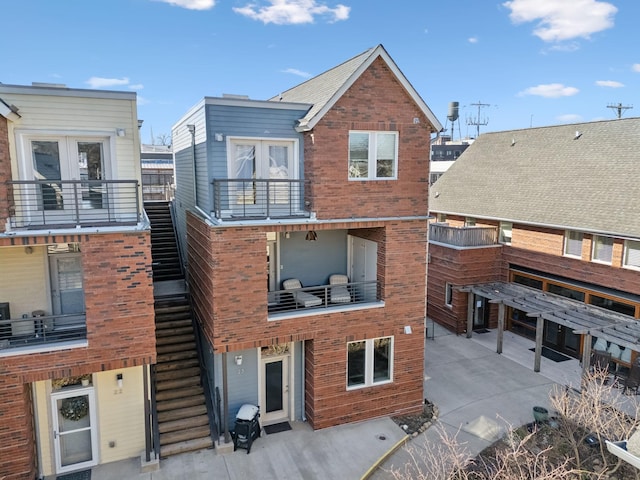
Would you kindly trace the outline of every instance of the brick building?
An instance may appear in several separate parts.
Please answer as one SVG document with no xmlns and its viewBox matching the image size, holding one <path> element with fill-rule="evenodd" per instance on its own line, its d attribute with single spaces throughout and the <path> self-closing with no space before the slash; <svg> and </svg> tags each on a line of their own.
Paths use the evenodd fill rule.
<svg viewBox="0 0 640 480">
<path fill-rule="evenodd" d="M 101 463 L 139 456 L 145 449 L 145 386 L 148 366 L 156 362 L 149 229 L 141 204 L 138 125 L 135 93 L 69 89 L 59 85 L 17 86 L 0 84 L 0 316 L 0 479 L 29 479 L 75 471 Z"/>
<path fill-rule="evenodd" d="M 423 369 L 429 136 L 442 127 L 381 45 L 269 100 L 260 102 L 241 96 L 206 97 L 175 124 L 172 134 L 176 167 L 178 227 L 188 263 L 189 286 L 206 356 L 206 369 L 213 396 L 221 401 L 217 423 L 222 431 L 244 402 L 260 406 L 262 424 L 305 419 L 316 429 L 390 414 L 420 410 L 423 399 Z"/>
<path fill-rule="evenodd" d="M 544 346 L 576 358 L 582 358 L 587 366 L 592 348 L 608 350 L 618 367 L 629 367 L 637 355 L 640 311 L 640 189 L 637 179 L 640 118 L 625 119 L 492 133 L 481 135 L 431 189 L 429 208 L 437 220 L 430 225 L 428 279 L 428 317 L 458 333 L 472 334 L 473 329 L 505 328 L 536 340 L 537 348 Z"/>
</svg>

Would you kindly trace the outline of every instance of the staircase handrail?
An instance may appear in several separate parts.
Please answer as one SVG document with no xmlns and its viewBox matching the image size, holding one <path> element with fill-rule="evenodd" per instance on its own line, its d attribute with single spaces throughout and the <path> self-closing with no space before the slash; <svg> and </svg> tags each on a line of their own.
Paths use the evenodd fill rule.
<svg viewBox="0 0 640 480">
<path fill-rule="evenodd" d="M 185 269 L 183 252 L 181 239 L 178 233 L 177 224 L 177 218 L 175 202 L 175 198 L 168 202 L 168 204 L 172 222 L 172 227 L 176 243 L 178 254 L 180 269 L 182 275 L 186 280 L 186 274 Z"/>
</svg>

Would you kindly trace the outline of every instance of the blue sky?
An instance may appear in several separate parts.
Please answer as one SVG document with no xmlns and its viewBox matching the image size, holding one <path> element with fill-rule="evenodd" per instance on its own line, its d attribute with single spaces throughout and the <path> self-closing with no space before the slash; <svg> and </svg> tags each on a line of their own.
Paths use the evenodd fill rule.
<svg viewBox="0 0 640 480">
<path fill-rule="evenodd" d="M 443 125 L 452 127 L 446 119 L 449 101 L 460 103 L 460 120 L 455 124 L 454 138 L 476 134 L 477 103 L 486 104 L 480 110 L 481 132 L 615 118 L 616 112 L 607 105 L 638 106 L 622 111 L 625 117 L 640 115 L 637 97 L 640 90 L 640 3 L 636 0 L 460 0 L 456 1 L 288 0 L 3 0 L 0 6 L 4 42 L 0 78 L 1 83 L 29 85 L 33 82 L 63 83 L 70 87 L 137 91 L 139 118 L 144 120 L 141 136 L 144 143 L 159 143 L 159 137 L 171 135 L 171 125 L 204 96 L 220 96 L 225 93 L 249 95 L 252 99 L 267 99 L 378 44 L 382 44 Z"/>
</svg>

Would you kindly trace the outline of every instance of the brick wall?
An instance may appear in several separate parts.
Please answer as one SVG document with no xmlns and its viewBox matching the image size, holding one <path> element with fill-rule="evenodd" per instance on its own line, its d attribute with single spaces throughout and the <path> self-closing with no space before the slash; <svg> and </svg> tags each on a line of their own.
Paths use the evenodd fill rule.
<svg viewBox="0 0 640 480">
<path fill-rule="evenodd" d="M 267 287 L 266 232 L 275 227 L 208 227 L 196 217 L 189 214 L 188 246 L 193 298 L 205 335 L 216 353 L 254 348 L 279 343 L 305 341 L 306 361 L 306 391 L 305 406 L 309 423 L 316 429 L 398 412 L 420 410 L 422 402 L 425 297 L 426 237 L 426 221 L 377 222 L 351 226 L 350 232 L 384 243 L 378 243 L 378 274 L 383 273 L 385 307 L 332 313 L 323 311 L 317 315 L 274 321 L 267 320 Z M 346 342 L 394 335 L 394 383 L 346 392 Z M 316 231 L 347 227 L 339 224 L 314 225 Z M 404 325 L 412 326 L 413 334 L 404 335 Z"/>
<path fill-rule="evenodd" d="M 6 182 L 11 180 L 11 165 L 9 151 L 9 145 L 7 119 L 0 115 L 0 232 L 5 232 L 5 224 L 9 214 L 9 188 L 6 184 Z"/>
<path fill-rule="evenodd" d="M 305 134 L 304 153 L 305 178 L 310 185 L 311 210 L 316 212 L 319 219 L 426 215 L 429 171 L 430 126 L 425 116 L 409 96 L 382 60 L 378 59 L 358 79 L 314 128 L 312 141 L 310 133 Z M 399 131 L 398 158 L 398 180 L 348 181 L 348 139 L 350 130 Z M 413 123 L 415 118 L 419 119 L 419 123 Z"/>
<path fill-rule="evenodd" d="M 35 464 L 33 432 L 29 384 L 37 381 L 155 363 L 155 330 L 151 271 L 150 236 L 148 231 L 127 234 L 83 235 L 0 239 L 0 247 L 13 244 L 42 244 L 60 242 L 80 242 L 83 263 L 88 347 L 5 357 L 0 358 L 0 459 L 0 478 L 14 479 L 33 478 L 29 473 Z M 11 457 L 11 462 L 4 462 Z"/>
</svg>

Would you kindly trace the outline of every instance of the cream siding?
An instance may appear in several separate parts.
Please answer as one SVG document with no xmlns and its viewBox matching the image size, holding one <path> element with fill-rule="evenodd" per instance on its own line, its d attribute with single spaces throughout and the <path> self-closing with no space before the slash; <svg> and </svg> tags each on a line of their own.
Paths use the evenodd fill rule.
<svg viewBox="0 0 640 480">
<path fill-rule="evenodd" d="M 46 475 L 50 475 L 54 473 L 54 454 L 51 433 L 53 429 L 51 420 L 50 409 L 50 403 L 51 381 L 34 382 L 34 408 L 37 413 L 37 423 L 35 426 L 38 437 L 38 441 L 40 468 L 42 474 Z"/>
<path fill-rule="evenodd" d="M 140 167 L 139 137 L 136 105 L 136 101 L 113 98 L 97 98 L 70 96 L 40 95 L 30 95 L 11 93 L 2 93 L 3 100 L 18 107 L 21 118 L 15 122 L 9 122 L 9 130 L 10 148 L 14 178 L 17 178 L 18 166 L 17 152 L 21 151 L 20 140 L 20 133 L 40 131 L 44 134 L 48 132 L 70 136 L 86 134 L 110 137 L 112 150 L 111 154 L 113 179 L 129 180 L 134 179 L 141 180 Z M 116 136 L 116 129 L 125 128 L 126 135 L 121 137 Z"/>
<path fill-rule="evenodd" d="M 106 463 L 139 456 L 145 449 L 143 370 L 143 366 L 117 370 L 115 370 L 94 374 L 94 382 L 96 386 L 96 395 L 99 430 L 100 463 Z M 120 372 L 123 376 L 123 386 L 120 390 L 117 385 L 116 376 Z M 114 448 L 109 446 L 110 442 L 115 442 Z"/>
<path fill-rule="evenodd" d="M 46 247 L 42 246 L 31 246 L 31 253 L 27 253 L 27 247 L 12 247 L 0 248 L 0 302 L 10 302 L 11 318 L 20 318 L 26 313 L 29 317 L 34 310 L 44 310 L 47 314 L 51 314 L 49 293 L 50 291 Z"/>
</svg>

